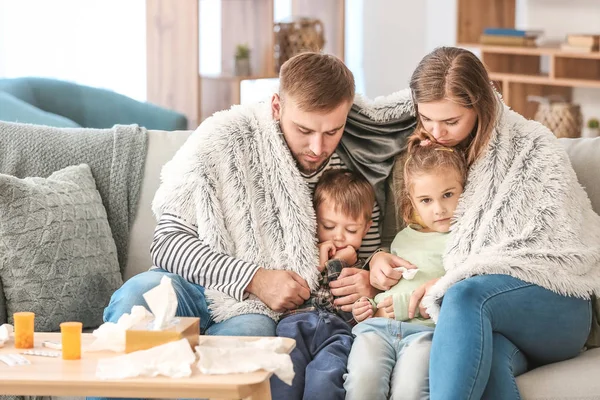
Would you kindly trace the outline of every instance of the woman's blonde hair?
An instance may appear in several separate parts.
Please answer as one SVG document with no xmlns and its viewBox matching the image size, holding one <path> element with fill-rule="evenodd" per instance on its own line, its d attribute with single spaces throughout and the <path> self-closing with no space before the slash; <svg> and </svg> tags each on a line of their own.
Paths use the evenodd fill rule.
<svg viewBox="0 0 600 400">
<path fill-rule="evenodd" d="M 427 138 L 432 139 L 429 133 L 424 130 L 421 119 L 418 115 L 418 103 L 423 103 L 439 101 L 446 99 L 466 108 L 473 109 L 477 116 L 476 126 L 472 134 L 472 139 L 466 148 L 466 158 L 469 166 L 480 157 L 487 147 L 495 125 L 500 102 L 491 83 L 486 69 L 482 62 L 471 52 L 464 49 L 452 47 L 440 47 L 423 58 L 415 70 L 410 81 L 410 86 L 417 115 L 417 128 L 415 132 L 421 140 Z"/>
<path fill-rule="evenodd" d="M 421 141 L 417 135 L 413 135 L 409 139 L 407 154 L 404 164 L 403 183 L 402 187 L 396 187 L 395 198 L 400 200 L 400 207 L 402 218 L 406 224 L 418 223 L 422 225 L 410 197 L 411 188 L 413 184 L 414 178 L 426 174 L 436 173 L 440 171 L 446 172 L 451 171 L 455 172 L 460 183 L 464 188 L 467 175 L 467 163 L 464 154 L 460 149 L 447 147 L 434 143 L 422 146 Z"/>
</svg>

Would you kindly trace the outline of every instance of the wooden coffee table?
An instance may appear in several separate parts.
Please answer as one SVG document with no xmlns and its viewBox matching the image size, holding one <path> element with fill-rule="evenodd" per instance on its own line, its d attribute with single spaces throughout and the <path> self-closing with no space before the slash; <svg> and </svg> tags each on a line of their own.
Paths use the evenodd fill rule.
<svg viewBox="0 0 600 400">
<path fill-rule="evenodd" d="M 253 373 L 221 375 L 204 375 L 193 365 L 192 376 L 187 378 L 156 377 L 152 378 L 131 378 L 120 380 L 103 380 L 96 378 L 96 364 L 99 359 L 122 355 L 111 352 L 84 352 L 80 361 L 65 361 L 60 358 L 33 356 L 24 356 L 30 360 L 32 364 L 10 367 L 0 361 L 0 394 L 13 395 L 126 397 L 133 398 L 207 398 L 230 399 L 271 399 L 269 380 L 272 373 L 261 370 Z M 60 341 L 60 333 L 35 333 L 35 350 L 56 351 L 41 347 L 41 343 L 45 340 Z M 4 348 L 0 348 L 0 354 L 19 353 L 24 350 L 15 349 L 11 340 Z M 83 348 L 94 340 L 92 334 L 83 334 L 82 342 Z M 287 352 L 291 352 L 295 345 L 295 340 L 284 338 Z M 233 337 L 222 337 L 223 341 L 234 339 Z M 246 337 L 245 340 L 255 340 L 259 338 Z M 200 344 L 204 338 L 200 335 Z"/>
</svg>

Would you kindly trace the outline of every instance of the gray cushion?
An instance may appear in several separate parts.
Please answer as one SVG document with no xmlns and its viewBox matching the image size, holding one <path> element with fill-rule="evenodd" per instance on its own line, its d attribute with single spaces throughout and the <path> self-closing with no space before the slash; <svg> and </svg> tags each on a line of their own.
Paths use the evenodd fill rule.
<svg viewBox="0 0 600 400">
<path fill-rule="evenodd" d="M 57 331 L 60 323 L 66 321 L 81 321 L 85 327 L 96 327 L 102 323 L 103 310 L 113 293 L 122 283 L 114 242 L 102 202 L 89 166 L 80 165 L 63 169 L 46 178 L 30 178 L 20 179 L 7 175 L 0 175 L 0 276 L 3 286 L 9 322 L 12 322 L 12 313 L 19 311 L 31 311 L 36 314 L 35 327 L 37 331 Z"/>
</svg>

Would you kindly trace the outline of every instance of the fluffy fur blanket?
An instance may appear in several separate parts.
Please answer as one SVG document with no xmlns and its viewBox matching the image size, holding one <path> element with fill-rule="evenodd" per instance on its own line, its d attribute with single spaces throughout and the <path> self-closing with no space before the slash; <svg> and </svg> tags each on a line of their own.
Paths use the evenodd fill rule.
<svg viewBox="0 0 600 400">
<path fill-rule="evenodd" d="M 466 187 L 455 215 L 456 220 L 444 259 L 446 274 L 432 289 L 423 301 L 433 319 L 438 320 L 440 299 L 451 285 L 470 276 L 482 274 L 506 274 L 541 286 L 560 294 L 586 298 L 595 292 L 600 292 L 600 218 L 592 209 L 588 197 L 579 183 L 564 149 L 549 130 L 537 122 L 528 120 L 504 106 L 498 124 L 486 153 L 470 169 Z"/>
<path fill-rule="evenodd" d="M 234 106 L 229 110 L 217 113 L 202 124 L 161 172 L 162 183 L 154 199 L 153 209 L 158 218 L 164 212 L 173 213 L 197 225 L 200 239 L 217 251 L 271 269 L 284 269 L 294 271 L 306 280 L 312 289 L 317 289 L 317 267 L 318 261 L 315 217 L 308 185 L 300 174 L 278 126 L 273 119 L 269 102 L 244 106 Z M 209 301 L 213 319 L 218 322 L 241 314 L 260 313 L 277 320 L 280 315 L 272 311 L 256 297 L 249 296 L 241 302 L 218 291 L 206 289 L 205 294 Z M 409 91 L 403 91 L 375 101 L 360 98 L 356 101 L 365 116 L 377 121 L 395 118 L 414 119 L 410 114 L 411 107 Z"/>
</svg>

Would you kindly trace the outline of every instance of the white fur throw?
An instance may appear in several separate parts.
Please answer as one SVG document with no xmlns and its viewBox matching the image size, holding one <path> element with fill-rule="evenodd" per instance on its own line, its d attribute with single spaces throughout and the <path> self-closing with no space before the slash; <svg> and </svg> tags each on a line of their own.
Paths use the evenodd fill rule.
<svg viewBox="0 0 600 400">
<path fill-rule="evenodd" d="M 470 276 L 482 274 L 505 274 L 536 284 L 560 294 L 588 299 L 592 293 L 600 293 L 600 218 L 592 209 L 588 197 L 579 183 L 564 149 L 549 130 L 537 122 L 528 120 L 504 106 L 499 123 L 486 153 L 470 169 L 466 187 L 459 204 L 444 260 L 446 275 L 437 282 L 423 301 L 433 319 L 437 320 L 441 298 L 451 285 Z"/>
<path fill-rule="evenodd" d="M 157 216 L 168 211 L 198 225 L 199 238 L 214 250 L 268 269 L 284 269 L 297 272 L 314 289 L 317 285 L 317 255 L 315 217 L 308 186 L 303 179 L 272 115 L 269 103 L 261 103 L 250 106 L 234 106 L 230 110 L 217 113 L 200 125 L 172 160 L 165 165 L 161 175 L 162 183 L 154 199 L 153 208 Z M 276 320 L 279 316 L 253 295 L 241 302 L 219 291 L 206 290 L 205 295 L 209 301 L 213 319 L 217 322 L 239 315 L 251 313 L 265 314 Z"/>
<path fill-rule="evenodd" d="M 158 217 L 165 212 L 175 214 L 198 226 L 199 237 L 214 250 L 268 269 L 284 269 L 297 272 L 314 291 L 318 284 L 318 256 L 316 242 L 316 223 L 309 187 L 300 173 L 277 124 L 273 119 L 269 102 L 244 106 L 235 106 L 204 121 L 170 162 L 162 169 L 161 182 L 153 203 L 154 214 Z M 241 302 L 219 291 L 206 290 L 205 295 L 209 301 L 213 319 L 217 322 L 242 314 L 261 313 L 277 320 L 281 314 L 272 311 L 255 296 L 249 296 Z M 412 108 L 409 91 L 405 90 L 372 101 L 361 97 L 356 97 L 356 103 L 365 114 L 377 121 L 400 117 Z"/>
</svg>

